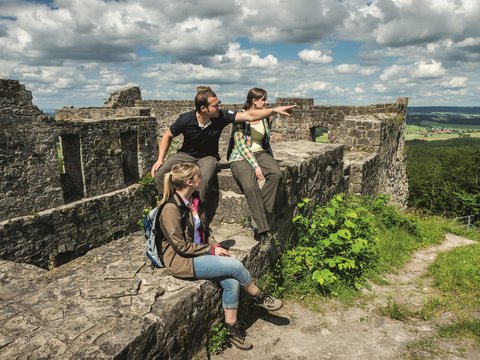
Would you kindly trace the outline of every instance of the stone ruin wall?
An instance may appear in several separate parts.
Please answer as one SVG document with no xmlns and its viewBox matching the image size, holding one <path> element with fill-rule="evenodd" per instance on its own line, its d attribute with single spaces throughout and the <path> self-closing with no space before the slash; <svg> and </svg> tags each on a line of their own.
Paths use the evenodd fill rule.
<svg viewBox="0 0 480 360">
<path fill-rule="evenodd" d="M 37 107 L 33 105 L 31 92 L 26 90 L 24 86 L 13 80 L 0 80 L 0 169 L 1 173 L 0 186 L 0 221 L 22 215 L 34 213 L 46 208 L 56 207 L 63 204 L 63 198 L 59 175 L 57 170 L 58 164 L 54 138 L 50 133 L 54 123 L 52 119 L 42 113 Z"/>
<path fill-rule="evenodd" d="M 157 156 L 156 140 L 180 113 L 194 109 L 193 101 L 171 100 L 141 100 L 141 95 L 134 91 L 128 96 L 117 95 L 118 99 L 129 99 L 120 105 L 111 103 L 106 108 L 65 108 L 57 110 L 55 120 L 43 114 L 31 102 L 31 93 L 15 80 L 1 80 L 1 164 L 4 175 L 1 186 L 0 229 L 1 245 L 0 258 L 29 262 L 44 267 L 58 258 L 80 255 L 89 249 L 135 230 L 135 223 L 142 208 L 152 201 L 152 193 L 135 184 L 141 176 L 149 171 Z M 275 118 L 272 140 L 276 145 L 286 141 L 306 140 L 313 141 L 313 129 L 320 126 L 328 129 L 330 144 L 344 144 L 338 162 L 343 165 L 343 176 L 334 181 L 345 181 L 350 192 L 365 195 L 388 193 L 397 204 L 404 207 L 408 191 L 403 151 L 404 117 L 406 110 L 406 98 L 401 98 L 394 104 L 382 104 L 366 106 L 315 106 L 312 99 L 280 98 L 272 106 L 296 103 L 298 107 L 290 118 Z M 63 138 L 66 144 L 77 143 L 73 147 L 74 161 L 65 161 L 65 174 L 60 174 L 56 143 Z M 229 126 L 222 134 L 221 153 L 223 160 L 231 130 Z M 127 179 L 123 162 L 130 158 L 137 170 Z M 128 155 L 129 149 L 122 146 L 122 135 L 125 143 L 137 142 L 134 154 Z M 237 110 L 243 105 L 231 104 L 223 108 Z M 64 217 L 67 224 L 61 224 Z"/>
<path fill-rule="evenodd" d="M 0 80 L 0 164 L 2 175 L 0 190 L 0 259 L 31 263 L 42 267 L 55 266 L 80 255 L 92 248 L 137 230 L 138 216 L 146 205 L 153 202 L 152 193 L 138 185 L 138 181 L 150 168 L 155 159 L 154 149 L 156 145 L 156 120 L 149 116 L 148 109 L 127 110 L 106 108 L 103 114 L 98 108 L 91 108 L 91 115 L 84 109 L 75 115 L 75 109 L 62 109 L 56 120 L 44 114 L 31 104 L 32 94 L 15 80 Z M 59 149 L 61 143 L 61 156 Z"/>
</svg>

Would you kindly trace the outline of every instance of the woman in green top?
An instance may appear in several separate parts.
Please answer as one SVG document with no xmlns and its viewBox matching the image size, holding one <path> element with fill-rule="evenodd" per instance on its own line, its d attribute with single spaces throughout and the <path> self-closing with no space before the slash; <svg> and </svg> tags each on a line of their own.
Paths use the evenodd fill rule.
<svg viewBox="0 0 480 360">
<path fill-rule="evenodd" d="M 269 251 L 272 240 L 272 234 L 268 219 L 271 219 L 278 188 L 282 179 L 282 173 L 273 155 L 270 143 L 272 116 L 263 119 L 250 122 L 242 122 L 234 123 L 227 156 L 230 163 L 232 173 L 237 183 L 245 195 L 254 220 L 258 228 L 256 237 L 261 243 L 260 251 Z M 249 91 L 243 110 L 262 109 L 267 106 L 267 92 L 259 88 L 253 88 Z"/>
</svg>

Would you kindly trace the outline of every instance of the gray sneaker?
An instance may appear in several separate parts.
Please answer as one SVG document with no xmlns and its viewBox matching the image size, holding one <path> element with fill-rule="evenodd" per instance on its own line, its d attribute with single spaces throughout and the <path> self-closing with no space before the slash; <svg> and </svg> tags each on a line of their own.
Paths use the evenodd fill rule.
<svg viewBox="0 0 480 360">
<path fill-rule="evenodd" d="M 262 291 L 258 297 L 254 298 L 254 305 L 265 309 L 269 311 L 274 311 L 279 310 L 282 306 L 283 304 L 281 300 L 275 298 L 269 294 L 263 291 Z"/>
<path fill-rule="evenodd" d="M 248 342 L 245 338 L 245 332 L 242 328 L 240 324 L 241 323 L 237 321 L 236 323 L 232 325 L 225 323 L 225 326 L 229 333 L 229 337 L 231 344 L 241 350 L 249 350 L 253 347 L 252 343 Z"/>
</svg>

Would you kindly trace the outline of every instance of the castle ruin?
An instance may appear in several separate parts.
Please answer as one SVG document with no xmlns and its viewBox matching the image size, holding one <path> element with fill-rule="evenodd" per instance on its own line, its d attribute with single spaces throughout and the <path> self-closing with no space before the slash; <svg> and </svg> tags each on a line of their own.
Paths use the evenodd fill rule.
<svg viewBox="0 0 480 360">
<path fill-rule="evenodd" d="M 31 93 L 16 80 L 0 80 L 0 286 L 0 358 L 70 358 L 121 359 L 187 358 L 199 350 L 202 340 L 194 334 L 204 333 L 221 312 L 219 289 L 209 281 L 182 281 L 169 276 L 165 269 L 151 269 L 144 254 L 143 235 L 137 224 L 143 209 L 156 203 L 154 185 L 141 181 L 157 158 L 157 139 L 181 112 L 193 110 L 193 101 L 142 100 L 140 88 L 130 87 L 113 93 L 102 108 L 58 108 L 54 118 L 44 115 L 32 102 Z M 400 208 L 405 206 L 408 193 L 404 152 L 406 98 L 399 98 L 396 103 L 365 106 L 317 106 L 312 99 L 280 98 L 273 105 L 298 104 L 291 118 L 274 118 L 272 146 L 283 173 L 283 186 L 277 197 L 275 229 L 285 247 L 296 205 L 304 196 L 322 204 L 341 191 L 364 195 L 387 194 Z M 249 209 L 225 162 L 225 152 L 230 132 L 227 127 L 221 137 L 221 163 L 218 170 L 218 196 L 213 228 L 217 240 L 233 241 L 232 253 L 245 263 L 255 277 L 269 265 L 251 235 L 240 223 L 249 216 Z M 328 143 L 314 142 L 319 128 L 328 133 Z M 240 104 L 230 104 L 224 108 L 238 109 Z"/>
</svg>

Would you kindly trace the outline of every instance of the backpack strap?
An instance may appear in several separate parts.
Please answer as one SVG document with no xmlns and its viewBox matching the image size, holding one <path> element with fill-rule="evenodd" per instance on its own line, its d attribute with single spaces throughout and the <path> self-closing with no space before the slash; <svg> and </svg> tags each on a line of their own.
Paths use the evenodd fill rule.
<svg viewBox="0 0 480 360">
<path fill-rule="evenodd" d="M 168 203 L 174 204 L 179 210 L 181 217 L 181 225 L 183 233 L 185 239 L 185 233 L 188 222 L 189 209 L 184 203 L 180 196 L 179 197 L 176 193 L 167 200 L 167 201 L 160 206 L 157 216 L 160 217 L 161 212 L 164 206 Z M 175 246 L 163 233 L 159 228 L 157 231 L 161 236 L 160 242 L 156 244 L 158 249 L 159 247 L 163 258 L 162 246 L 161 248 L 161 242 L 163 239 L 167 239 L 172 247 L 175 248 Z M 174 198 L 176 195 L 178 202 Z M 156 224 L 155 227 L 160 226 Z M 177 203 L 180 202 L 180 205 Z"/>
</svg>

